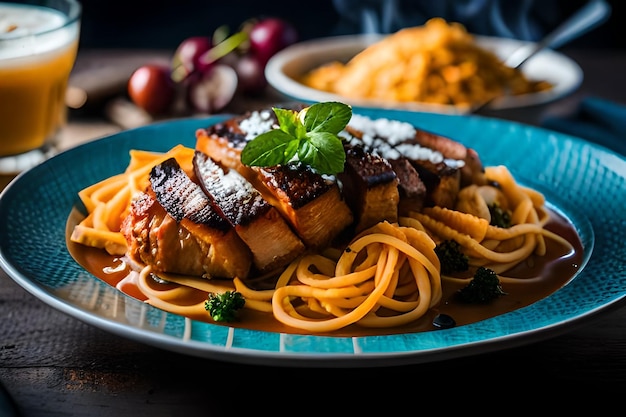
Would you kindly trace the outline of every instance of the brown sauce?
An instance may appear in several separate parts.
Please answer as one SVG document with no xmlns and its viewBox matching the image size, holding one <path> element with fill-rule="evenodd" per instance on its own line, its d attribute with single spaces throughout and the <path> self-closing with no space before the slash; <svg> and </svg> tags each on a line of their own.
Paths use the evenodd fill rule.
<svg viewBox="0 0 626 417">
<path fill-rule="evenodd" d="M 575 230 L 568 220 L 554 212 L 550 212 L 551 219 L 546 228 L 568 240 L 573 245 L 573 251 L 569 252 L 559 244 L 547 238 L 547 253 L 544 257 L 532 256 L 523 264 L 503 275 L 522 278 L 536 278 L 531 282 L 503 283 L 502 288 L 507 294 L 486 305 L 466 304 L 458 301 L 454 294 L 465 284 L 459 284 L 443 281 L 443 295 L 440 304 L 412 324 L 388 329 L 371 329 L 353 325 L 331 333 L 332 336 L 363 336 L 408 333 L 434 330 L 433 320 L 437 314 L 445 314 L 453 318 L 458 326 L 469 324 L 519 309 L 542 299 L 557 291 L 570 281 L 582 266 L 583 258 L 583 250 L 581 241 Z M 82 219 L 81 214 L 74 210 L 68 220 L 66 235 L 68 250 L 75 260 L 88 271 L 112 286 L 116 286 L 128 274 L 128 270 L 114 271 L 121 262 L 118 257 L 111 256 L 104 251 L 71 242 L 69 236 L 73 227 Z M 243 309 L 238 322 L 223 324 L 232 327 L 237 327 L 274 332 L 305 334 L 309 332 L 286 326 L 274 319 L 272 315 Z M 142 300 L 141 294 L 128 294 Z M 213 323 L 207 313 L 206 322 Z"/>
</svg>

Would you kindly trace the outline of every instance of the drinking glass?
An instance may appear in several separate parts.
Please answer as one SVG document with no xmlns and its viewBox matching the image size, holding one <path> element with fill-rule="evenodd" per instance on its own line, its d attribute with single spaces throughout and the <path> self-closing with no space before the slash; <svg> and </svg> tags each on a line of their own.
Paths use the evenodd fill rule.
<svg viewBox="0 0 626 417">
<path fill-rule="evenodd" d="M 0 175 L 16 174 L 40 163 L 54 153 L 54 146 L 60 132 L 67 120 L 65 97 L 69 76 L 75 62 L 78 47 L 82 6 L 77 0 L 0 0 Z"/>
</svg>

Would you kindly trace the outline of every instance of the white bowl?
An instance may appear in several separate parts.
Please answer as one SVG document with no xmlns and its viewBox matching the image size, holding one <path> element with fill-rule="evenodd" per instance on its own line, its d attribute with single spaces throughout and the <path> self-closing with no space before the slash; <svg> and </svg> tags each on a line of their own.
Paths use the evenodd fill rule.
<svg viewBox="0 0 626 417">
<path fill-rule="evenodd" d="M 350 98 L 308 87 L 297 80 L 307 72 L 326 63 L 337 60 L 345 63 L 368 46 L 382 39 L 385 35 L 366 34 L 364 35 L 349 35 L 316 39 L 302 42 L 289 46 L 273 56 L 266 66 L 265 75 L 270 85 L 278 91 L 291 99 L 307 102 L 338 101 L 361 107 L 395 109 L 452 114 L 466 114 L 472 110 L 467 106 L 442 105 L 425 103 Z M 542 104 L 564 97 L 577 89 L 582 81 L 583 73 L 581 69 L 573 60 L 558 52 L 548 49 L 538 53 L 522 67 L 522 71 L 531 79 L 548 81 L 553 85 L 552 89 L 536 93 L 502 97 L 489 104 L 489 109 L 507 109 Z M 532 46 L 532 42 L 525 42 L 511 39 L 481 36 L 475 36 L 477 44 L 494 52 L 503 59 L 519 48 Z"/>
</svg>

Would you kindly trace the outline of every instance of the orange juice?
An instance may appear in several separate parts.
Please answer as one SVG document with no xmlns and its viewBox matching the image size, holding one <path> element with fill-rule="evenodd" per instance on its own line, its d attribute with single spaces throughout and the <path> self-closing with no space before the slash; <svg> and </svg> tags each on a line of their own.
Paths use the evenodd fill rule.
<svg viewBox="0 0 626 417">
<path fill-rule="evenodd" d="M 75 61 L 78 46 L 79 22 L 77 17 L 72 18 L 58 11 L 47 8 L 0 2 L 0 156 L 15 155 L 43 147 L 53 138 L 66 121 L 65 93 L 69 76 Z"/>
</svg>

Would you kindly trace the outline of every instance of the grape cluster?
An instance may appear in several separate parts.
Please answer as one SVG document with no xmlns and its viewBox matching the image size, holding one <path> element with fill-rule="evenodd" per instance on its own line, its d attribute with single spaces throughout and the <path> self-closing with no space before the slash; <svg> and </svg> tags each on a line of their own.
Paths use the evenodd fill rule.
<svg viewBox="0 0 626 417">
<path fill-rule="evenodd" d="M 264 73 L 265 66 L 273 54 L 298 41 L 298 32 L 288 21 L 274 16 L 261 19 L 251 19 L 243 23 L 238 32 L 229 35 L 227 26 L 219 28 L 210 36 L 194 36 L 183 40 L 178 46 L 169 65 L 161 64 L 147 64 L 138 68 L 132 73 L 127 86 L 128 96 L 134 104 L 152 115 L 165 115 L 172 112 L 176 104 L 193 113 L 215 113 L 227 106 L 236 94 L 248 94 L 253 95 L 261 93 L 267 85 Z"/>
</svg>

